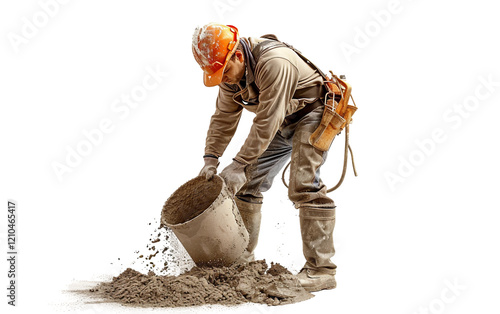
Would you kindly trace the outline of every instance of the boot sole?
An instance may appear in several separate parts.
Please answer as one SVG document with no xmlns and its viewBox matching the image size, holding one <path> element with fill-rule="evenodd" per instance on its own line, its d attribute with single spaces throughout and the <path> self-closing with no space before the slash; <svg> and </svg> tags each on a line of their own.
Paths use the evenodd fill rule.
<svg viewBox="0 0 500 314">
<path fill-rule="evenodd" d="M 308 286 L 303 287 L 306 291 L 311 292 L 315 292 L 323 290 L 328 290 L 337 288 L 336 287 L 336 282 L 330 283 L 326 283 L 316 286 L 312 286 L 306 287 Z"/>
</svg>

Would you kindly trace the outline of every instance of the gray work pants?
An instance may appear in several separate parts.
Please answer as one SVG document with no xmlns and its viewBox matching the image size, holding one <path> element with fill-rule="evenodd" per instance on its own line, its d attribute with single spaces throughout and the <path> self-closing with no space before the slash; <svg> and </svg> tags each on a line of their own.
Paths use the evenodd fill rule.
<svg viewBox="0 0 500 314">
<path fill-rule="evenodd" d="M 323 152 L 313 147 L 309 142 L 309 138 L 318 126 L 321 120 L 324 106 L 319 106 L 299 120 L 285 122 L 281 129 L 276 135 L 265 152 L 258 158 L 257 162 L 246 167 L 247 182 L 236 195 L 240 199 L 252 203 L 263 203 L 262 193 L 270 189 L 274 179 L 280 172 L 291 156 L 290 174 L 288 193 L 289 198 L 297 208 L 304 204 L 330 204 L 334 206 L 333 201 L 326 194 L 327 189 L 320 178 L 320 168 L 326 160 L 327 152 Z"/>
</svg>

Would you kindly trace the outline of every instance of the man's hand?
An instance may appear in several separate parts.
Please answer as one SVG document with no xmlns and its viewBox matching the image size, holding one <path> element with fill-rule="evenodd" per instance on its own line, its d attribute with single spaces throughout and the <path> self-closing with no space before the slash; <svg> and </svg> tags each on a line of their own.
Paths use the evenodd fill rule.
<svg viewBox="0 0 500 314">
<path fill-rule="evenodd" d="M 207 180 L 211 180 L 217 172 L 217 168 L 219 164 L 218 159 L 213 157 L 204 157 L 204 161 L 205 165 L 204 166 L 201 170 L 199 174 L 199 176 L 204 176 Z"/>
<path fill-rule="evenodd" d="M 232 195 L 235 195 L 246 182 L 245 167 L 247 166 L 235 160 L 233 162 L 225 168 L 223 170 L 220 175 L 224 180 L 228 189 Z"/>
</svg>

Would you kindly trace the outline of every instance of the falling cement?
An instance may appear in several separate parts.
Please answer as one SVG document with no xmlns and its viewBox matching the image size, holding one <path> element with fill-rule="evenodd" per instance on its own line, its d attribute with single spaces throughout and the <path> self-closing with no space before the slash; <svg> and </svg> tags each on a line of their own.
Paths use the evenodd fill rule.
<svg viewBox="0 0 500 314">
<path fill-rule="evenodd" d="M 145 247 L 134 251 L 135 256 L 130 263 L 122 264 L 121 271 L 129 267 L 139 272 L 144 273 L 154 272 L 157 275 L 177 275 L 190 269 L 196 265 L 192 260 L 187 252 L 170 228 L 160 227 L 158 222 L 155 218 L 152 227 L 156 225 L 149 235 L 148 242 Z"/>
<path fill-rule="evenodd" d="M 270 269 L 264 260 L 260 260 L 244 265 L 235 265 L 228 267 L 195 267 L 185 273 L 178 276 L 158 276 L 151 272 L 146 275 L 129 268 L 110 282 L 105 282 L 90 290 L 95 296 L 125 305 L 149 307 L 176 307 L 212 304 L 232 305 L 250 302 L 272 305 L 283 305 L 307 300 L 314 296 L 303 288 L 296 277 L 290 273 L 283 266 L 273 263 Z"/>
</svg>

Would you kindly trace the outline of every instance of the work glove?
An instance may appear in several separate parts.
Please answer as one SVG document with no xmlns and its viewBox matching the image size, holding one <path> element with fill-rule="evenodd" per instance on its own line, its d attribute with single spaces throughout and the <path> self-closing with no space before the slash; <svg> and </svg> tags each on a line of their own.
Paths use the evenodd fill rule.
<svg viewBox="0 0 500 314">
<path fill-rule="evenodd" d="M 224 180 L 228 189 L 232 195 L 235 195 L 247 181 L 245 171 L 246 164 L 241 163 L 233 159 L 233 162 L 225 168 L 223 170 L 220 175 Z"/>
<path fill-rule="evenodd" d="M 211 180 L 217 172 L 217 168 L 219 164 L 218 159 L 219 158 L 209 157 L 204 157 L 204 166 L 201 170 L 199 174 L 199 176 L 204 176 L 207 180 Z"/>
</svg>

